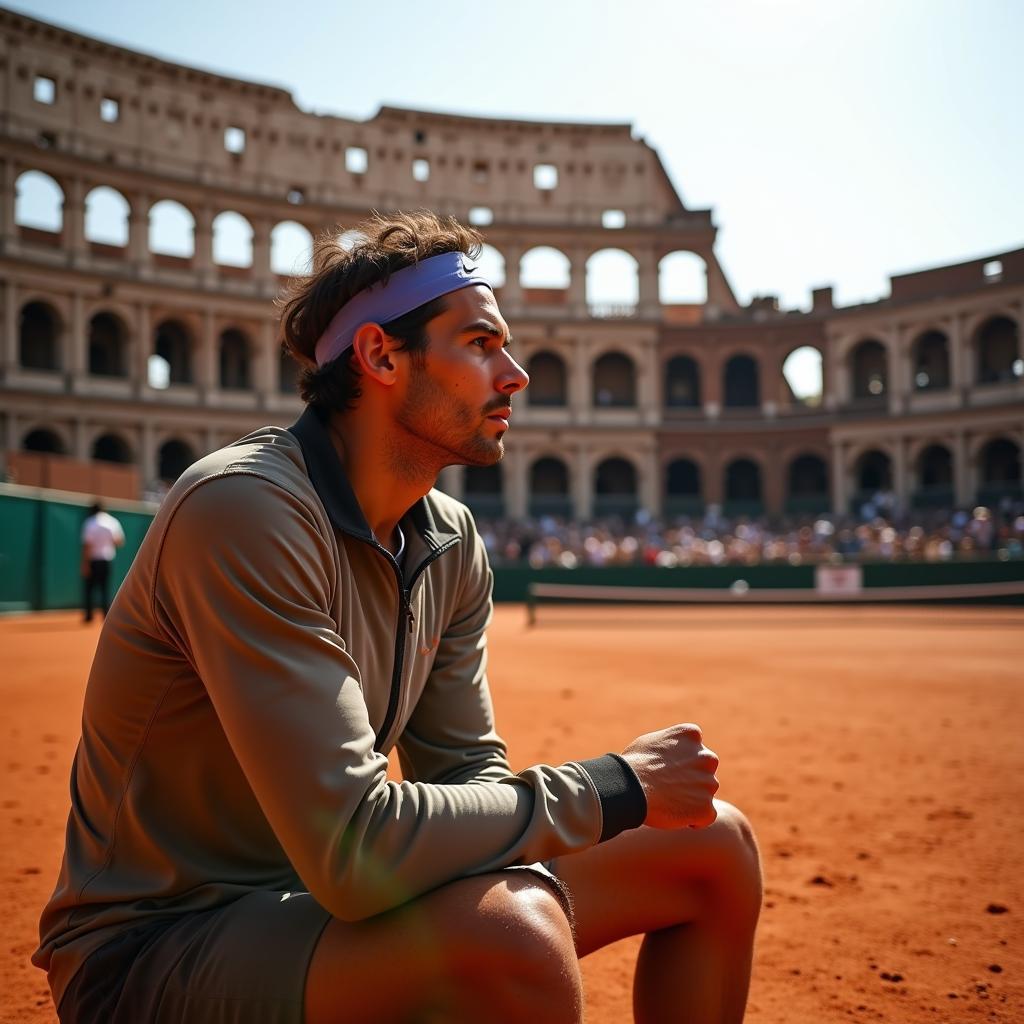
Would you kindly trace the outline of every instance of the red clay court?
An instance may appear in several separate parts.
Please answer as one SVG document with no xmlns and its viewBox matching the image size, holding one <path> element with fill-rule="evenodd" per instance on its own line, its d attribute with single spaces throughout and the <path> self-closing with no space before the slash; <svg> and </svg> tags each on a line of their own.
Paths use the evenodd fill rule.
<svg viewBox="0 0 1024 1024">
<path fill-rule="evenodd" d="M 747 1020 L 761 1024 L 816 1024 L 828 1021 L 952 1022 L 1024 1020 L 1024 705 L 1024 609 L 1007 607 L 556 608 L 542 610 L 539 626 L 527 630 L 521 606 L 499 606 L 491 635 L 491 681 L 500 724 L 516 768 L 619 750 L 636 735 L 676 721 L 696 720 L 721 759 L 721 796 L 745 809 L 761 838 L 767 887 Z M 78 736 L 81 699 L 98 627 L 83 627 L 71 612 L 0 619 L 3 774 L 0 795 L 0 880 L 4 911 L 0 1022 L 55 1022 L 43 974 L 29 965 L 38 914 L 55 881 L 63 842 L 69 768 Z M 618 1024 L 630 1020 L 631 970 L 639 940 L 630 940 L 584 960 L 589 1024 Z"/>
</svg>

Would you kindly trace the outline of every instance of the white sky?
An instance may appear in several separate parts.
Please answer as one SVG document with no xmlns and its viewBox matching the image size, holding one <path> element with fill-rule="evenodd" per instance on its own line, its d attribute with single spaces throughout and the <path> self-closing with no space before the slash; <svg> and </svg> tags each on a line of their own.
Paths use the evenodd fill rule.
<svg viewBox="0 0 1024 1024">
<path fill-rule="evenodd" d="M 31 0 L 7 5 L 23 13 L 184 64 L 285 87 L 304 110 L 370 117 L 381 103 L 494 116 L 630 122 L 659 152 L 688 207 L 713 207 L 720 230 L 717 255 L 742 302 L 757 294 L 778 293 L 786 307 L 809 305 L 809 288 L 832 283 L 842 305 L 883 295 L 887 275 L 1024 246 L 1024 4 L 1013 0 L 643 0 L 519 0 L 515 3 L 312 0 L 287 4 L 265 0 L 180 0 L 143 4 L 118 0 Z"/>
</svg>

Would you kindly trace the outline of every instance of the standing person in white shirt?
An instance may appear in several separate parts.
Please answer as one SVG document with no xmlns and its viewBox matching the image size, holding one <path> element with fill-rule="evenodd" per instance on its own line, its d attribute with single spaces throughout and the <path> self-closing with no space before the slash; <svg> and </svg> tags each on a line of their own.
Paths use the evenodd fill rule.
<svg viewBox="0 0 1024 1024">
<path fill-rule="evenodd" d="M 118 520 L 105 511 L 99 502 L 92 505 L 82 528 L 82 548 L 81 571 L 84 583 L 84 622 L 91 622 L 93 614 L 93 598 L 98 589 L 104 616 L 108 612 L 110 603 L 109 588 L 110 567 L 118 547 L 122 546 L 125 540 L 124 533 Z"/>
</svg>

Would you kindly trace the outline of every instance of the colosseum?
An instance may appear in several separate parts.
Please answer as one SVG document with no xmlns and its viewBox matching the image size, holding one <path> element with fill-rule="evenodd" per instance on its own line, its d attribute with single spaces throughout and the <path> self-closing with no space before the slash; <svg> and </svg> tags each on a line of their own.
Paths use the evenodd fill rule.
<svg viewBox="0 0 1024 1024">
<path fill-rule="evenodd" d="M 532 379 L 499 467 L 445 470 L 440 484 L 486 516 L 564 515 L 582 519 L 637 511 L 666 518 L 720 505 L 727 514 L 842 513 L 882 489 L 906 508 L 990 503 L 1020 494 L 1024 445 L 1024 249 L 891 278 L 888 298 L 837 309 L 830 288 L 815 290 L 810 311 L 783 311 L 771 296 L 740 305 L 716 256 L 713 211 L 687 209 L 654 150 L 625 124 L 582 124 L 490 119 L 385 107 L 366 121 L 306 113 L 281 89 L 173 64 L 0 10 L 0 264 L 3 344 L 0 371 L 0 442 L 8 481 L 124 497 L 153 496 L 195 458 L 267 422 L 287 425 L 298 415 L 294 366 L 278 345 L 274 299 L 319 230 L 354 225 L 371 210 L 430 208 L 477 224 L 486 235 L 485 263 Z M 793 387 L 792 354 L 821 367 L 819 388 Z M 604 265 L 621 287 L 611 301 L 596 288 Z M 682 295 L 673 283 L 681 274 L 697 286 Z"/>
</svg>

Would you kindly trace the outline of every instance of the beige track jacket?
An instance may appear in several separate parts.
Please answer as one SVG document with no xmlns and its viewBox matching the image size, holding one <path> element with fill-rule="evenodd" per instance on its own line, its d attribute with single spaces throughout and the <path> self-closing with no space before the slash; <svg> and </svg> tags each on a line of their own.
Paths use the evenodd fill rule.
<svg viewBox="0 0 1024 1024">
<path fill-rule="evenodd" d="M 494 725 L 486 678 L 486 629 L 491 613 L 491 576 L 484 548 L 466 507 L 434 490 L 401 520 L 407 546 L 402 567 L 373 539 L 324 426 L 310 408 L 290 431 L 268 426 L 197 462 L 175 484 L 158 513 L 104 624 L 85 696 L 82 737 L 73 766 L 65 855 L 56 890 L 42 917 L 36 964 L 47 970 L 56 1001 L 85 957 L 124 928 L 155 918 L 209 909 L 256 889 L 307 890 L 338 919 L 355 920 L 377 914 L 455 878 L 578 851 L 642 822 L 646 812 L 642 788 L 626 764 L 615 755 L 512 773 Z M 387 752 L 397 746 L 405 782 L 387 781 Z"/>
</svg>

